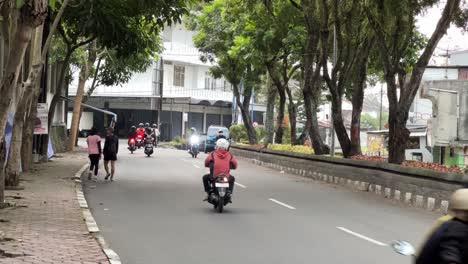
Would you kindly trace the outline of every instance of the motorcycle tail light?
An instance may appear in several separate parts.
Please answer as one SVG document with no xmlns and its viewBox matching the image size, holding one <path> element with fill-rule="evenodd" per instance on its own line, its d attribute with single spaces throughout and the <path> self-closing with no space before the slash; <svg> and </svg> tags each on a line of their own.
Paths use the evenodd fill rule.
<svg viewBox="0 0 468 264">
<path fill-rule="evenodd" d="M 135 143 L 135 141 L 136 140 L 132 139 L 131 138 L 130 143 Z"/>
</svg>

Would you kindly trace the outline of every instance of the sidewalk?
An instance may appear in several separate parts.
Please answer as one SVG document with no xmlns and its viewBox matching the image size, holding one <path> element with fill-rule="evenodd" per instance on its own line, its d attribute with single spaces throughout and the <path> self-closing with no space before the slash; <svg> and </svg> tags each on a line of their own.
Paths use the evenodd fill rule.
<svg viewBox="0 0 468 264">
<path fill-rule="evenodd" d="M 33 172 L 22 176 L 22 184 L 26 190 L 18 191 L 6 191 L 6 201 L 17 205 L 0 211 L 0 263 L 7 263 L 11 264 L 34 263 L 110 263 L 94 238 L 87 230 L 79 204 L 77 200 L 75 189 L 75 183 L 72 177 L 85 163 L 87 159 L 85 153 L 76 152 L 63 154 L 46 164 L 36 165 Z"/>
</svg>

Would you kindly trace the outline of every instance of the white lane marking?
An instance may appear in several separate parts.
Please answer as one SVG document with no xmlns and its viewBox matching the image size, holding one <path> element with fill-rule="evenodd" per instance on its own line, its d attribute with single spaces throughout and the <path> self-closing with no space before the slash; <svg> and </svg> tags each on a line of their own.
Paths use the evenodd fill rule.
<svg viewBox="0 0 468 264">
<path fill-rule="evenodd" d="M 389 246 L 386 244 L 368 237 L 352 231 L 343 227 L 335 227 L 338 229 L 342 231 L 357 237 L 362 239 L 380 246 Z"/>
<path fill-rule="evenodd" d="M 201 167 L 197 165 L 193 164 L 192 165 L 196 168 L 201 169 Z"/>
<path fill-rule="evenodd" d="M 292 210 L 295 210 L 296 208 L 287 204 L 284 203 L 272 198 L 268 199 L 273 202 L 283 206 Z"/>
<path fill-rule="evenodd" d="M 236 185 L 242 188 L 248 188 L 246 186 L 239 183 L 235 182 L 235 186 Z"/>
</svg>

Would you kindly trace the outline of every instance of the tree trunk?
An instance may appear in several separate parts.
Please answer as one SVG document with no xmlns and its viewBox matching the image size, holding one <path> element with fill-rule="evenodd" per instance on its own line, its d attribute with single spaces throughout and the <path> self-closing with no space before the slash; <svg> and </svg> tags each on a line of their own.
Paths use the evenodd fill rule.
<svg viewBox="0 0 468 264">
<path fill-rule="evenodd" d="M 5 134 L 5 127 L 7 122 L 8 114 L 11 103 L 17 83 L 21 66 L 23 62 L 24 56 L 33 32 L 34 26 L 19 19 L 17 27 L 12 44 L 12 48 L 9 53 L 9 59 L 6 66 L 4 76 L 1 82 L 0 93 L 3 96 L 0 96 L 0 138 L 3 138 Z"/>
<path fill-rule="evenodd" d="M 284 118 L 286 99 L 286 96 L 283 88 L 278 88 L 279 100 L 278 112 L 277 115 L 276 128 L 275 143 L 280 144 L 282 144 L 283 140 L 284 130 L 283 124 Z"/>
<path fill-rule="evenodd" d="M 332 100 L 332 110 L 333 122 L 336 134 L 342 150 L 344 158 L 349 158 L 351 142 L 348 133 L 344 124 L 344 122 L 342 114 L 342 107 L 341 98 L 337 98 L 336 100 Z"/>
<path fill-rule="evenodd" d="M 275 103 L 277 95 L 277 90 L 276 88 L 271 81 L 271 78 L 269 74 L 267 76 L 267 85 L 268 91 L 267 98 L 267 102 L 266 117 L 265 126 L 267 137 L 266 135 L 266 140 L 264 143 L 265 147 L 269 146 L 267 145 L 273 143 L 274 133 L 274 115 Z"/>
<path fill-rule="evenodd" d="M 361 126 L 361 121 L 360 119 L 363 107 L 364 97 L 364 90 L 366 85 L 367 73 L 367 64 L 369 56 L 369 51 L 366 52 L 359 62 L 361 64 L 358 68 L 358 76 L 355 82 L 352 98 L 352 107 L 351 134 L 351 144 L 349 156 L 359 155 L 362 154 L 360 138 Z M 373 45 L 373 41 L 370 41 L 366 48 L 370 50 Z"/>
<path fill-rule="evenodd" d="M 305 110 L 307 121 L 310 125 L 310 129 L 309 134 L 315 154 L 319 155 L 328 154 L 330 151 L 329 147 L 324 143 L 320 135 L 318 120 L 317 116 L 318 102 L 321 95 L 321 91 L 319 83 L 320 75 L 320 66 L 318 66 L 318 61 L 314 61 L 320 57 L 318 53 L 318 41 L 319 31 L 315 29 L 314 30 L 313 25 L 308 27 L 308 37 L 306 42 L 306 46 L 304 58 L 304 86 L 303 90 Z"/>
<path fill-rule="evenodd" d="M 309 126 L 309 135 L 311 139 L 313 148 L 315 154 L 319 155 L 328 154 L 330 151 L 329 147 L 325 144 L 324 144 L 322 139 L 320 133 L 317 115 L 317 109 L 318 107 L 315 101 L 312 97 L 309 92 L 304 90 L 304 102 L 307 121 L 310 125 Z"/>
<path fill-rule="evenodd" d="M 304 145 L 307 139 L 307 135 L 309 134 L 310 126 L 310 122 L 306 121 L 304 129 L 300 136 L 296 139 L 296 145 Z"/>
<path fill-rule="evenodd" d="M 92 95 L 94 91 L 97 87 L 97 78 L 99 74 L 100 66 L 102 61 L 102 57 L 100 57 L 97 63 L 96 70 L 95 68 L 93 80 L 91 87 L 88 90 L 86 94 L 86 95 L 83 96 L 82 102 L 83 104 L 87 102 L 88 98 Z M 78 127 L 80 127 L 80 125 L 82 114 L 84 110 L 84 107 L 81 107 L 78 122 Z M 77 134 L 75 142 L 75 147 L 79 146 L 78 145 L 78 142 L 79 132 L 77 132 Z"/>
<path fill-rule="evenodd" d="M 30 46 L 31 66 L 29 70 L 28 78 L 25 83 L 21 86 L 21 95 L 14 118 L 11 143 L 9 155 L 6 167 L 6 186 L 16 186 L 19 184 L 19 180 L 21 165 L 21 155 L 23 144 L 23 135 L 25 120 L 34 94 L 39 93 L 39 84 L 38 80 L 42 69 L 42 65 L 41 52 L 42 44 L 43 26 L 41 25 L 34 31 L 34 39 Z"/>
<path fill-rule="evenodd" d="M 23 131 L 23 142 L 21 152 L 21 156 L 23 172 L 30 172 L 33 162 L 33 143 L 35 123 L 36 118 L 37 114 L 37 105 L 39 94 L 39 89 L 35 89 L 35 91 L 30 101 L 29 108 L 28 112 L 26 116 L 25 123 Z"/>
<path fill-rule="evenodd" d="M 349 156 L 361 155 L 362 153 L 361 149 L 360 136 L 361 129 L 360 123 L 360 119 L 362 110 L 364 95 L 363 89 L 356 89 L 353 94 L 352 103 L 353 109 L 352 109 L 351 132 L 351 144 L 350 149 Z"/>
<path fill-rule="evenodd" d="M 5 161 L 6 157 L 5 158 L 6 148 L 6 144 L 4 139 L 2 138 L 0 138 L 0 184 L 0 209 L 4 208 L 5 206 L 5 202 L 4 204 L 5 198 L 4 194 L 5 184 L 5 170 L 2 168 L 4 167 L 3 165 Z"/>
<path fill-rule="evenodd" d="M 78 128 L 76 133 L 75 138 L 74 146 L 77 147 L 78 147 L 78 143 L 80 132 Z M 81 119 L 84 108 L 82 107 L 80 107 L 79 117 L 78 119 L 78 123 L 77 125 L 79 129 L 80 123 Z"/>
<path fill-rule="evenodd" d="M 251 96 L 251 92 L 246 92 L 244 91 L 243 97 L 243 101 L 240 100 L 240 93 L 238 87 L 238 85 L 233 85 L 233 90 L 236 101 L 237 104 L 241 112 L 241 114 L 244 126 L 246 128 L 248 139 L 249 137 L 249 144 L 253 145 L 257 143 L 256 132 L 250 119 L 249 111 L 249 107 Z M 246 89 L 244 90 L 248 90 L 250 89 Z"/>
<path fill-rule="evenodd" d="M 19 178 L 21 169 L 21 153 L 23 133 L 23 129 L 27 107 L 30 103 L 31 95 L 25 91 L 18 104 L 14 119 L 11 141 L 7 163 L 5 169 L 5 180 L 6 186 L 18 186 L 19 182 Z"/>
<path fill-rule="evenodd" d="M 317 113 L 319 99 L 321 95 L 321 89 L 319 84 L 320 78 L 320 68 L 319 63 L 320 57 L 320 53 L 318 48 L 319 44 L 319 40 L 320 30 L 317 26 L 318 24 L 312 12 L 315 12 L 316 2 L 312 1 L 306 1 L 304 4 L 304 15 L 307 22 L 307 32 L 308 36 L 305 45 L 305 53 L 303 58 L 304 76 L 304 85 L 303 90 L 306 118 L 310 125 L 310 129 L 309 134 L 315 154 L 319 155 L 328 154 L 330 151 L 329 147 L 324 143 L 320 135 Z"/>
<path fill-rule="evenodd" d="M 290 127 L 290 144 L 294 145 L 298 145 L 297 138 L 297 126 L 296 128 L 297 120 L 297 107 L 294 101 L 294 99 L 291 91 L 288 85 L 286 84 L 285 90 L 286 90 L 288 97 L 289 101 L 288 108 L 289 119 Z"/>
<path fill-rule="evenodd" d="M 56 108 L 61 99 L 63 89 L 68 80 L 66 77 L 69 66 L 70 60 L 74 50 L 67 48 L 67 52 L 61 68 L 59 74 L 59 76 L 52 99 L 49 106 L 48 119 L 48 130 L 50 135 L 50 133 L 55 113 Z M 42 151 L 41 156 L 48 156 L 48 139 L 49 135 L 43 135 L 42 147 L 41 148 Z M 68 112 L 68 109 L 65 109 L 65 112 Z"/>
<path fill-rule="evenodd" d="M 389 156 L 388 161 L 391 163 L 401 164 L 405 159 L 405 154 L 406 144 L 409 138 L 410 132 L 406 127 L 407 117 L 405 119 L 405 113 L 397 112 L 396 115 L 390 115 L 389 120 Z"/>
<path fill-rule="evenodd" d="M 91 69 L 96 59 L 97 55 L 96 45 L 96 41 L 93 41 L 90 45 L 88 54 L 88 58 L 84 65 L 81 68 L 79 77 L 79 81 L 75 98 L 72 118 L 69 138 L 68 147 L 68 151 L 74 151 L 75 143 L 79 129 L 79 121 L 81 110 L 81 105 L 84 93 L 85 84 L 90 74 Z"/>
</svg>

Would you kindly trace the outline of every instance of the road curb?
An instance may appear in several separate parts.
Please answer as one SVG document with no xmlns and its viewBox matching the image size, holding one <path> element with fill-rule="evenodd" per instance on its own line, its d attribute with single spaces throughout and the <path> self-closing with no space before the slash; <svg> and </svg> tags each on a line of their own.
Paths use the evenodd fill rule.
<svg viewBox="0 0 468 264">
<path fill-rule="evenodd" d="M 86 162 L 82 167 L 74 176 L 75 182 L 75 187 L 77 199 L 81 209 L 82 209 L 82 213 L 89 233 L 95 238 L 99 245 L 111 264 L 120 264 L 122 263 L 117 253 L 109 247 L 101 233 L 97 224 L 88 206 L 88 204 L 84 195 L 83 190 L 81 178 L 84 173 L 86 172 L 89 165 Z"/>
</svg>

